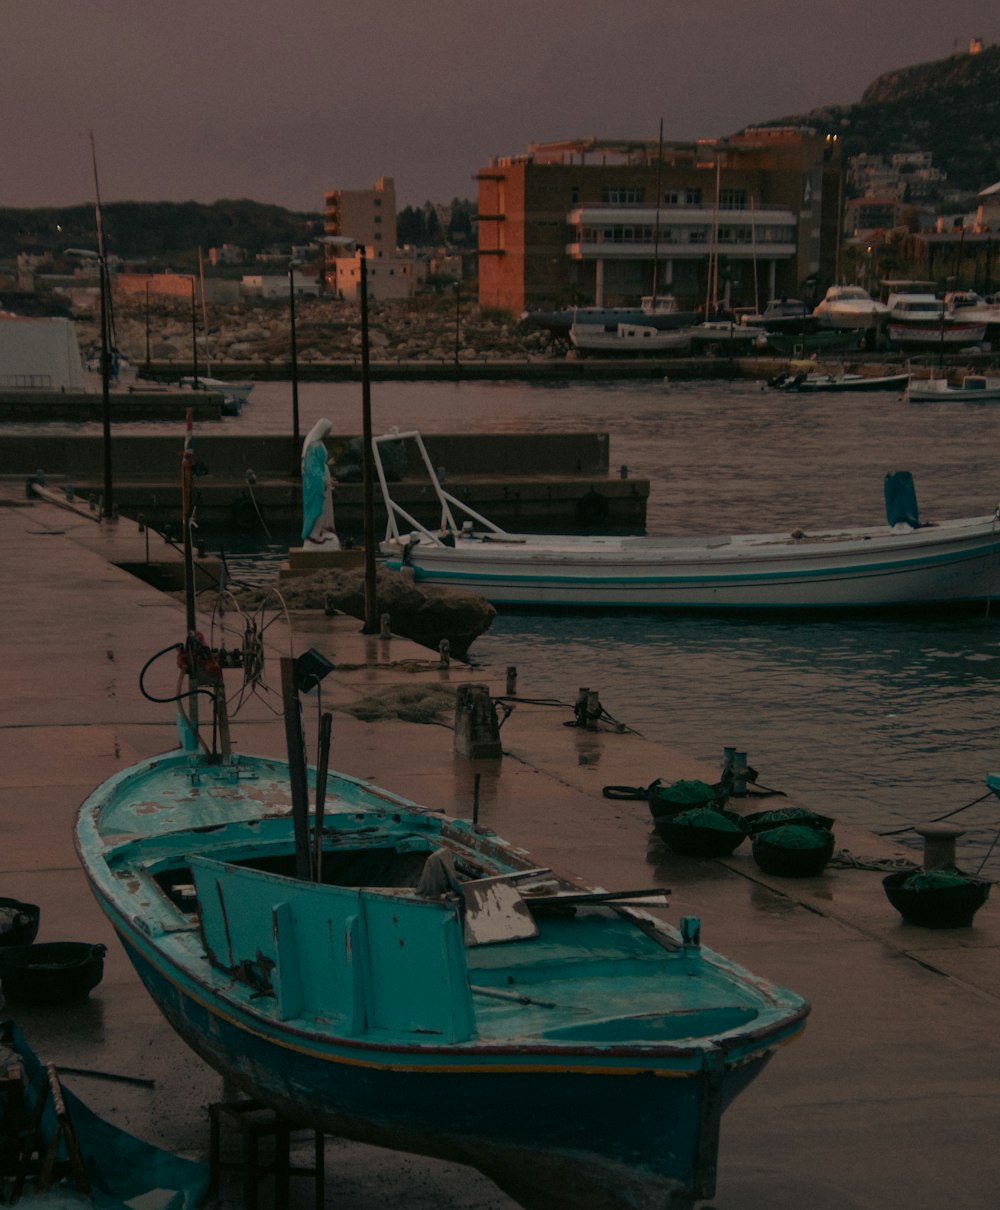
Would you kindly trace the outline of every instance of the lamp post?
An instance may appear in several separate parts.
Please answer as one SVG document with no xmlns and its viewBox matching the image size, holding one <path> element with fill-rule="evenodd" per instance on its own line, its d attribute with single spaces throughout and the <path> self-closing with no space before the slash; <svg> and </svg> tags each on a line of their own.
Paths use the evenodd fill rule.
<svg viewBox="0 0 1000 1210">
<path fill-rule="evenodd" d="M 455 336 L 454 359 L 456 368 L 459 363 L 460 341 L 460 313 L 461 291 L 461 279 L 456 282 L 456 303 L 455 326 Z"/>
<path fill-rule="evenodd" d="M 292 401 L 293 465 L 293 476 L 301 477 L 301 464 L 298 453 L 300 442 L 300 422 L 299 411 L 297 343 L 295 301 L 295 269 L 301 262 L 292 258 L 289 263 L 289 304 Z"/>
<path fill-rule="evenodd" d="M 192 274 L 189 279 L 191 290 L 191 319 L 192 341 L 193 385 L 194 390 L 199 389 L 199 382 L 197 348 L 197 313 L 195 283 L 195 279 Z"/>
<path fill-rule="evenodd" d="M 145 283 L 145 373 L 148 378 L 151 370 L 150 324 L 150 310 L 149 293 L 150 283 L 148 279 Z"/>
</svg>

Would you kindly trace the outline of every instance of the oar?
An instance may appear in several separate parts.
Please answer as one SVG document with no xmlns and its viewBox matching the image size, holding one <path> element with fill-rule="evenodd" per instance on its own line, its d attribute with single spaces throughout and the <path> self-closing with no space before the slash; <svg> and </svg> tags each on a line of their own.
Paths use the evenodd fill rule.
<svg viewBox="0 0 1000 1210">
<path fill-rule="evenodd" d="M 470 990 L 475 994 L 525 1005 L 532 1005 L 550 1008 L 560 1007 L 556 1003 L 536 999 L 522 994 L 470 984 Z"/>
<path fill-rule="evenodd" d="M 626 903 L 630 901 L 666 897 L 671 891 L 667 888 L 659 887 L 641 890 L 574 892 L 536 896 L 524 895 L 523 900 L 529 907 L 559 905 L 581 905 L 605 903 Z"/>
</svg>

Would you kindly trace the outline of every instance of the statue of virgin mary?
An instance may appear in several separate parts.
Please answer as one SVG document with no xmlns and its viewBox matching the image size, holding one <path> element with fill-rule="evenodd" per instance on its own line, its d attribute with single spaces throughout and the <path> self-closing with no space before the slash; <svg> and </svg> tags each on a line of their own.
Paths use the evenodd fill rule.
<svg viewBox="0 0 1000 1210">
<path fill-rule="evenodd" d="M 341 548 L 334 526 L 333 503 L 336 481 L 330 476 L 328 455 L 324 439 L 332 428 L 332 422 L 326 418 L 318 420 L 305 438 L 302 451 L 302 479 L 303 513 L 302 540 L 306 546 L 320 546 L 333 551 Z"/>
</svg>

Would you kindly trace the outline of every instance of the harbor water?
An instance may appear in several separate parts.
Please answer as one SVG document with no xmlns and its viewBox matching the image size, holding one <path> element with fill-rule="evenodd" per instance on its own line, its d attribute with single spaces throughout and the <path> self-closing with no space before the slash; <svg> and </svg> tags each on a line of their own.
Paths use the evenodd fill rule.
<svg viewBox="0 0 1000 1210">
<path fill-rule="evenodd" d="M 518 694 L 572 704 L 581 686 L 597 690 L 609 715 L 652 739 L 719 766 L 725 746 L 745 750 L 761 785 L 787 791 L 796 801 L 876 832 L 893 832 L 948 815 L 967 831 L 958 846 L 965 869 L 1000 879 L 1000 800 L 987 795 L 983 777 L 1000 766 L 996 729 L 1000 649 L 1000 602 L 976 615 L 807 620 L 714 618 L 708 616 L 500 613 L 490 631 L 474 643 L 471 656 L 502 687 L 505 667 L 516 665 Z M 648 533 L 681 535 L 830 530 L 842 525 L 882 523 L 884 474 L 901 469 L 913 473 L 922 521 L 992 513 L 1000 497 L 995 451 L 1000 447 L 1000 406 L 959 403 L 908 404 L 895 393 L 801 396 L 768 391 L 762 381 L 573 383 L 375 383 L 372 388 L 373 426 L 437 432 L 607 431 L 613 472 L 649 479 Z M 356 384 L 305 384 L 299 386 L 300 429 L 304 433 L 323 415 L 332 421 L 334 434 L 360 432 L 361 388 Z M 203 426 L 203 431 L 290 432 L 291 384 L 259 383 L 240 418 Z M 247 555 L 233 560 L 234 577 L 259 577 L 276 564 L 284 550 L 262 533 Z M 655 767 L 635 768 L 634 785 L 646 785 L 660 775 Z M 913 831 L 901 831 L 898 840 L 919 847 Z"/>
</svg>

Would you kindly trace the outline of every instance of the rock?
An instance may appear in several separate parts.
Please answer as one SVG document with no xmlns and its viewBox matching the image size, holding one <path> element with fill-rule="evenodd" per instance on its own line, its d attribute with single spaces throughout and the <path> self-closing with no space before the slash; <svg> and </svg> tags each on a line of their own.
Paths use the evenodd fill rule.
<svg viewBox="0 0 1000 1210">
<path fill-rule="evenodd" d="M 473 641 L 489 629 L 496 615 L 496 609 L 481 596 L 461 589 L 418 585 L 411 577 L 380 566 L 377 570 L 377 617 L 389 613 L 391 631 L 437 651 L 442 639 L 448 639 L 452 656 L 464 660 Z M 346 570 L 326 569 L 282 583 L 281 593 L 289 610 L 332 608 L 362 620 L 365 616 L 364 568 Z M 239 595 L 243 608 L 255 608 L 271 590 L 265 586 Z"/>
</svg>

